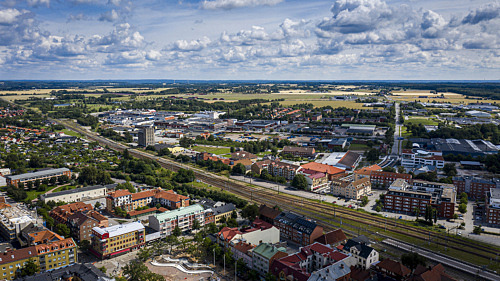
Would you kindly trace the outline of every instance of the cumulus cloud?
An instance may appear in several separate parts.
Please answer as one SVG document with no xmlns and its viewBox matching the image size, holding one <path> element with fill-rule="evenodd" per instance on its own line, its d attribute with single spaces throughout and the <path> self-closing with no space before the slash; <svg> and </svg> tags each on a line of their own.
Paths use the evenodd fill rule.
<svg viewBox="0 0 500 281">
<path fill-rule="evenodd" d="M 488 21 L 499 17 L 500 15 L 500 2 L 494 2 L 474 10 L 470 11 L 468 15 L 463 18 L 462 23 L 467 24 L 477 24 L 484 21 Z"/>
<path fill-rule="evenodd" d="M 273 6 L 279 4 L 285 0 L 210 0 L 212 1 L 205 0 L 201 6 L 204 9 L 215 10 L 219 9 L 228 10 L 239 8 L 247 7 L 266 6 Z"/>
<path fill-rule="evenodd" d="M 114 9 L 110 11 L 102 14 L 101 15 L 99 18 L 99 21 L 104 21 L 113 22 L 117 20 L 118 20 L 119 16 L 117 12 Z"/>
<path fill-rule="evenodd" d="M 28 5 L 33 6 L 45 5 L 45 6 L 49 7 L 50 5 L 50 0 L 27 0 Z"/>
<path fill-rule="evenodd" d="M 173 50 L 184 51 L 199 51 L 207 47 L 207 45 L 211 42 L 209 38 L 208 37 L 204 37 L 201 39 L 189 41 L 183 40 L 176 40 L 171 49 Z"/>
<path fill-rule="evenodd" d="M 2 9 L 4 10 L 0 10 L 0 24 L 3 25 L 9 25 L 15 22 L 18 16 L 19 16 L 24 13 L 16 9 Z"/>
</svg>

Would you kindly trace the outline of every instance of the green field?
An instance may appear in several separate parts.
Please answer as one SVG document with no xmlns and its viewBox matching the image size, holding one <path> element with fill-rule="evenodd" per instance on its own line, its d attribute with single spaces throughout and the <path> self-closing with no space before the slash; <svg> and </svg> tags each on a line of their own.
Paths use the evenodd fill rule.
<svg viewBox="0 0 500 281">
<path fill-rule="evenodd" d="M 61 131 L 67 135 L 79 137 L 81 137 L 81 134 L 78 133 L 68 129 L 64 129 Z"/>
<path fill-rule="evenodd" d="M 405 124 L 415 124 L 432 125 L 438 125 L 438 123 L 435 119 L 423 118 L 412 118 L 410 117 L 409 119 L 404 121 Z"/>
<path fill-rule="evenodd" d="M 364 144 L 352 144 L 349 146 L 349 150 L 368 150 L 372 147 L 370 147 Z"/>
<path fill-rule="evenodd" d="M 203 146 L 197 145 L 199 146 L 194 146 L 192 149 L 199 152 L 203 152 L 212 153 L 218 155 L 229 154 L 230 152 L 230 148 L 220 147 L 213 147 Z"/>
</svg>

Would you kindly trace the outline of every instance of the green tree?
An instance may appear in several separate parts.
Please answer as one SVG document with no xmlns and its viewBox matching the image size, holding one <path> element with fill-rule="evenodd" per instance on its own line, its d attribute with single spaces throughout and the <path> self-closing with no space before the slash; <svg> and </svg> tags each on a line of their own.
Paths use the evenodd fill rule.
<svg viewBox="0 0 500 281">
<path fill-rule="evenodd" d="M 479 226 L 474 226 L 473 233 L 479 235 L 481 234 L 482 230 L 482 229 L 481 225 L 477 225 Z"/>
<path fill-rule="evenodd" d="M 368 197 L 367 196 L 363 196 L 362 198 L 361 196 L 361 204 L 359 204 L 363 207 L 367 205 L 369 201 Z"/>
<path fill-rule="evenodd" d="M 443 172 L 449 177 L 451 176 L 452 177 L 457 175 L 457 171 L 454 163 L 446 163 L 443 168 Z"/>
<path fill-rule="evenodd" d="M 467 212 L 467 205 L 463 203 L 459 204 L 458 208 L 459 212 L 463 214 Z"/>
<path fill-rule="evenodd" d="M 33 275 L 39 271 L 40 270 L 39 267 L 32 258 L 29 258 L 25 265 L 21 268 L 19 273 L 20 277 L 29 276 Z"/>
<path fill-rule="evenodd" d="M 94 210 L 95 208 L 96 210 L 100 208 L 102 205 L 100 202 L 96 202 L 94 206 Z"/>
<path fill-rule="evenodd" d="M 193 221 L 192 227 L 194 230 L 198 230 L 201 226 L 200 222 L 196 219 Z"/>
<path fill-rule="evenodd" d="M 80 240 L 79 249 L 83 252 L 87 252 L 85 251 L 89 250 L 90 246 L 90 241 L 88 240 L 82 240 L 81 242 Z"/>
<path fill-rule="evenodd" d="M 70 235 L 70 231 L 69 227 L 65 224 L 57 224 L 56 227 L 56 233 L 61 234 L 59 235 L 66 237 L 64 238 L 68 238 Z"/>
<path fill-rule="evenodd" d="M 295 175 L 292 181 L 291 185 L 296 188 L 299 189 L 303 190 L 307 189 L 308 185 L 307 181 L 304 175 L 300 174 L 296 174 L 298 175 Z"/>
<path fill-rule="evenodd" d="M 259 207 L 255 204 L 251 204 L 253 205 L 248 205 L 243 208 L 241 212 L 241 216 L 244 218 L 249 220 L 252 221 L 259 215 Z"/>
<path fill-rule="evenodd" d="M 396 169 L 394 167 L 388 166 L 382 169 L 382 170 L 386 172 L 391 172 L 395 173 L 396 171 Z"/>
<path fill-rule="evenodd" d="M 179 237 L 182 233 L 181 229 L 177 226 L 176 226 L 172 232 L 172 235 L 176 236 L 174 237 Z"/>
<path fill-rule="evenodd" d="M 367 160 L 367 161 L 372 162 L 378 161 L 380 156 L 380 150 L 379 150 L 375 148 L 371 148 L 371 149 L 365 152 L 365 156 Z"/>
<path fill-rule="evenodd" d="M 409 253 L 404 254 L 401 256 L 401 260 L 402 264 L 413 270 L 419 265 L 426 266 L 426 258 L 422 256 L 415 252 L 411 252 Z"/>
<path fill-rule="evenodd" d="M 164 277 L 158 274 L 154 273 L 153 273 L 149 270 L 145 264 L 139 261 L 132 261 L 132 262 L 126 265 L 123 269 L 123 273 L 126 277 L 127 275 L 128 280 L 141 281 L 164 281 L 165 279 Z"/>
<path fill-rule="evenodd" d="M 102 266 L 98 268 L 102 273 L 106 274 L 107 268 L 106 270 L 105 266 Z"/>
<path fill-rule="evenodd" d="M 241 163 L 237 163 L 231 170 L 231 174 L 236 175 L 244 175 L 246 172 L 246 167 Z"/>
</svg>

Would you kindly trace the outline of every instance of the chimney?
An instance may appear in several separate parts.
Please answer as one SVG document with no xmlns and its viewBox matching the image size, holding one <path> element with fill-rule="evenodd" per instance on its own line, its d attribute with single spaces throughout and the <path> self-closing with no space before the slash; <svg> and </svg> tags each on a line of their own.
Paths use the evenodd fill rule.
<svg viewBox="0 0 500 281">
<path fill-rule="evenodd" d="M 341 269 L 344 269 L 344 265 L 343 262 L 340 266 Z"/>
</svg>

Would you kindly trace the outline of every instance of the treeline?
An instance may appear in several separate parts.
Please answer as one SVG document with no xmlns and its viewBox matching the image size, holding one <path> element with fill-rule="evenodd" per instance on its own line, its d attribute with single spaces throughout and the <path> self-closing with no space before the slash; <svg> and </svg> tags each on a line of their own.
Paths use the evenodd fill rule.
<svg viewBox="0 0 500 281">
<path fill-rule="evenodd" d="M 488 140 L 495 144 L 500 144 L 500 133 L 499 126 L 494 124 L 483 124 L 459 128 L 438 126 L 440 127 L 436 131 L 426 132 L 425 128 L 423 124 L 410 124 L 405 125 L 410 133 L 411 131 L 413 137 L 424 138 L 442 138 L 446 139 L 450 138 L 461 139 L 472 139 L 470 140 L 479 139 Z"/>
</svg>

